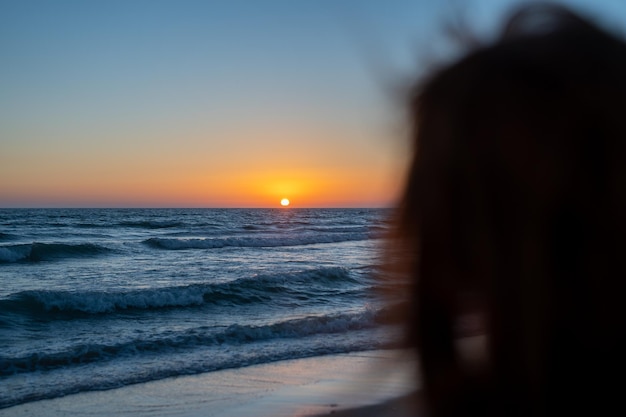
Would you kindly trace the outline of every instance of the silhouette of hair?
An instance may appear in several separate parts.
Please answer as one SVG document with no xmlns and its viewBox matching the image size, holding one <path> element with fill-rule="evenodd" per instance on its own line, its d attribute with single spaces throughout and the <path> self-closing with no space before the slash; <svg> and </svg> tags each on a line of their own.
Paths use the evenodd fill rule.
<svg viewBox="0 0 626 417">
<path fill-rule="evenodd" d="M 408 340 L 419 356 L 427 410 L 433 416 L 486 415 L 566 415 L 571 412 L 599 414 L 621 404 L 623 384 L 611 382 L 624 379 L 622 358 L 626 353 L 626 43 L 563 7 L 538 5 L 522 8 L 509 19 L 498 42 L 473 51 L 454 64 L 436 72 L 414 90 L 411 105 L 413 125 L 414 154 L 399 211 L 399 238 L 412 283 L 411 302 L 407 312 Z M 485 343 L 481 361 L 472 362 L 461 353 L 462 341 L 481 333 Z"/>
</svg>

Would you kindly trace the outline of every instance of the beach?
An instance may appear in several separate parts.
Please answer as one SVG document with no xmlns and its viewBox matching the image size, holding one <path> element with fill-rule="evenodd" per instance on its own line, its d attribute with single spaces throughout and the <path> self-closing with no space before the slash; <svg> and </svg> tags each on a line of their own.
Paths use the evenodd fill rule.
<svg viewBox="0 0 626 417">
<path fill-rule="evenodd" d="M 37 417 L 42 416 L 106 416 L 113 415 L 125 417 L 159 416 L 166 417 L 198 417 L 202 416 L 225 417 L 247 416 L 264 417 L 299 417 L 332 415 L 336 417 L 366 416 L 392 416 L 397 417 L 416 415 L 409 395 L 419 389 L 413 377 L 414 363 L 404 357 L 399 350 L 377 350 L 355 353 L 329 355 L 282 361 L 194 375 L 175 377 L 108 390 L 85 392 L 52 399 L 31 402 L 0 410 L 0 417 L 17 416 Z"/>
<path fill-rule="evenodd" d="M 252 365 L 283 364 L 289 360 L 396 348 L 401 334 L 401 324 L 387 321 L 391 282 L 379 279 L 381 235 L 388 229 L 388 211 L 369 209 L 13 209 L 0 211 L 0 344 L 0 409 L 82 393 L 98 392 L 178 377 L 194 375 L 217 375 L 220 370 L 253 369 Z M 278 378 L 278 385 L 266 381 L 257 388 L 264 391 L 295 382 Z"/>
</svg>

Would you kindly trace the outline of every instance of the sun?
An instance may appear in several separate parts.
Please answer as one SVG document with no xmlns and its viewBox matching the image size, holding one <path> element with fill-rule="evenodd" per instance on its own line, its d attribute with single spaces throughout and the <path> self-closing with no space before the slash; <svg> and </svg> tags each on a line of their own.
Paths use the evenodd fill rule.
<svg viewBox="0 0 626 417">
<path fill-rule="evenodd" d="M 285 207 L 289 206 L 290 202 L 289 199 L 285 198 L 283 198 L 280 202 L 281 206 Z"/>
</svg>

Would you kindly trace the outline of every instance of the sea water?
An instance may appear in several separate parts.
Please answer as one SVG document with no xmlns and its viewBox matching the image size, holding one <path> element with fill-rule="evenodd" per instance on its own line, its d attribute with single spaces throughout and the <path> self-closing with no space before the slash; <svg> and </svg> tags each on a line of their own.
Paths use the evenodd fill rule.
<svg viewBox="0 0 626 417">
<path fill-rule="evenodd" d="M 381 239 L 389 226 L 390 211 L 382 209 L 0 209 L 0 408 L 85 391 L 107 389 L 179 375 L 203 373 L 287 359 L 392 347 L 398 335 L 398 327 L 383 320 L 385 308 L 379 276 Z"/>
</svg>

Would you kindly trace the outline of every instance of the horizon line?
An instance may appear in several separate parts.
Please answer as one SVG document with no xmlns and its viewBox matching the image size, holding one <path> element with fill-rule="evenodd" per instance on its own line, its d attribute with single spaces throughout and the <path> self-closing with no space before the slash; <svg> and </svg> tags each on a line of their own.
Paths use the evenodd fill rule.
<svg viewBox="0 0 626 417">
<path fill-rule="evenodd" d="M 220 209 L 227 210 L 231 209 L 235 210 L 256 209 L 273 209 L 288 210 L 311 209 L 337 209 L 341 210 L 352 209 L 390 209 L 397 208 L 394 206 L 347 206 L 343 207 L 337 206 L 321 207 L 323 206 L 301 207 L 265 206 L 255 207 L 223 207 L 215 206 L 197 207 L 189 206 L 187 207 L 179 206 L 97 206 L 89 207 L 91 206 L 0 206 L 0 210 L 18 210 L 23 209 L 27 210 L 44 209 L 55 209 L 70 210 L 74 209 L 78 210 L 95 209 L 113 209 L 120 210 L 127 209 L 131 210 L 136 209 L 165 209 L 169 210 L 176 209 Z"/>
</svg>

